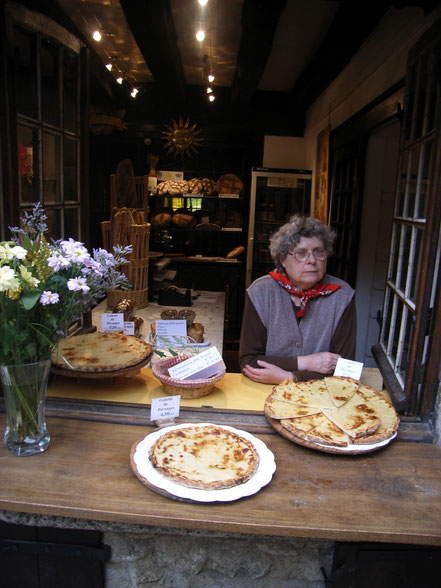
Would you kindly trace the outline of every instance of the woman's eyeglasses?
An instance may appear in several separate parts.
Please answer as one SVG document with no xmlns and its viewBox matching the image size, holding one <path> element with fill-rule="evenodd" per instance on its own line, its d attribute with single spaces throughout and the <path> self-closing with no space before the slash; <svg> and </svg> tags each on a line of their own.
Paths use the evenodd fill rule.
<svg viewBox="0 0 441 588">
<path fill-rule="evenodd" d="M 292 255 L 298 262 L 306 262 L 309 257 L 311 253 L 317 261 L 324 261 L 328 256 L 328 252 L 324 249 L 319 248 L 313 250 L 299 249 L 293 252 L 288 252 L 288 255 Z"/>
</svg>

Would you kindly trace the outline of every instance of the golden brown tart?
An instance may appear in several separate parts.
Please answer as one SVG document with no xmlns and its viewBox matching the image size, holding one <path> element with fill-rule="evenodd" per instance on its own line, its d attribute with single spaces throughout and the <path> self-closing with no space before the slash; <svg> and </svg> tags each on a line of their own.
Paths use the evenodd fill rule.
<svg viewBox="0 0 441 588">
<path fill-rule="evenodd" d="M 52 361 L 55 366 L 82 372 L 111 372 L 128 368 L 136 365 L 147 359 L 152 353 L 152 346 L 137 337 L 125 335 L 119 332 L 96 332 L 62 339 L 52 354 Z"/>
<path fill-rule="evenodd" d="M 149 453 L 149 458 L 152 464 L 160 473 L 174 482 L 188 487 L 209 490 L 214 490 L 230 488 L 243 483 L 250 479 L 256 471 L 259 464 L 259 455 L 253 444 L 247 439 L 230 430 L 213 425 L 191 426 L 172 430 L 159 438 L 151 447 Z"/>
</svg>

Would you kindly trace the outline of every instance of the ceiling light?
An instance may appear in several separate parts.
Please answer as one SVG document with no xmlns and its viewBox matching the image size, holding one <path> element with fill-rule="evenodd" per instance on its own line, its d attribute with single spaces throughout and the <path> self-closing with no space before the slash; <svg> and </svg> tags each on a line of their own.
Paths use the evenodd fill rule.
<svg viewBox="0 0 441 588">
<path fill-rule="evenodd" d="M 216 99 L 215 98 L 214 94 L 210 94 L 208 98 L 210 102 L 212 102 Z"/>
<path fill-rule="evenodd" d="M 208 86 L 206 90 L 207 94 L 209 94 L 213 92 L 212 88 L 209 86 Z"/>
<path fill-rule="evenodd" d="M 211 83 L 215 80 L 215 76 L 213 74 L 209 74 L 208 77 L 208 81 Z"/>
<path fill-rule="evenodd" d="M 205 39 L 205 32 L 201 29 L 199 29 L 196 34 L 196 39 L 201 42 Z"/>
<path fill-rule="evenodd" d="M 93 35 L 93 39 L 96 41 L 100 41 L 102 37 L 100 32 L 97 30 L 95 31 L 94 31 Z"/>
<path fill-rule="evenodd" d="M 205 6 L 207 4 L 208 0 L 198 0 L 198 2 L 201 6 Z"/>
<path fill-rule="evenodd" d="M 137 88 L 133 88 L 131 94 L 132 97 L 135 98 L 137 96 L 138 90 Z"/>
<path fill-rule="evenodd" d="M 111 71 L 113 66 L 112 63 L 108 63 L 107 62 L 106 67 L 109 71 Z"/>
<path fill-rule="evenodd" d="M 116 80 L 118 84 L 122 84 L 123 83 L 123 79 L 121 76 L 116 79 Z"/>
</svg>

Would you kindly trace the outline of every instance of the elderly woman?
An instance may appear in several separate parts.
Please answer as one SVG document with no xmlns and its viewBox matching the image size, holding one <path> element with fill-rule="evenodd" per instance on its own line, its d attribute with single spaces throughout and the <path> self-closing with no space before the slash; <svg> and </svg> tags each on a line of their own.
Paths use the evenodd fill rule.
<svg viewBox="0 0 441 588">
<path fill-rule="evenodd" d="M 332 253 L 335 233 L 316 218 L 295 215 L 271 237 L 270 250 L 276 269 L 253 282 L 247 290 L 242 327 L 239 356 L 240 367 L 245 375 L 259 383 L 276 384 L 287 378 L 302 381 L 310 379 L 321 378 L 334 371 L 338 358 L 354 359 L 356 338 L 356 314 L 353 289 L 344 281 L 326 274 L 327 257 Z"/>
</svg>

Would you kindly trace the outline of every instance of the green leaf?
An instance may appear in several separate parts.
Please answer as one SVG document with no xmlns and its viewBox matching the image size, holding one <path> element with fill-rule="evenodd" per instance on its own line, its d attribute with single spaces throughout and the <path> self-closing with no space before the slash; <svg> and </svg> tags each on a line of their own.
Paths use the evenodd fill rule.
<svg viewBox="0 0 441 588">
<path fill-rule="evenodd" d="M 20 301 L 23 306 L 26 310 L 30 310 L 34 308 L 40 297 L 41 293 L 40 291 L 35 291 L 31 293 L 26 293 L 22 296 Z"/>
</svg>

